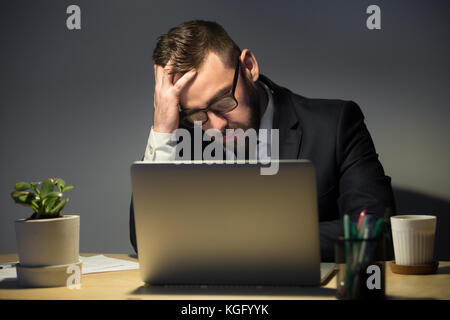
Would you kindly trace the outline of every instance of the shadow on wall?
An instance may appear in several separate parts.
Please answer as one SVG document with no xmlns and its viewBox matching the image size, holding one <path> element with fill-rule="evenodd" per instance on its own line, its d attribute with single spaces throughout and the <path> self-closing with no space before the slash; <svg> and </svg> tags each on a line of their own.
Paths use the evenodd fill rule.
<svg viewBox="0 0 450 320">
<path fill-rule="evenodd" d="M 397 208 L 397 214 L 401 215 L 410 214 L 418 215 L 420 214 L 435 215 L 437 218 L 437 223 L 435 243 L 435 259 L 450 261 L 450 201 L 445 200 L 405 189 L 399 188 L 394 188 L 394 192 Z"/>
</svg>

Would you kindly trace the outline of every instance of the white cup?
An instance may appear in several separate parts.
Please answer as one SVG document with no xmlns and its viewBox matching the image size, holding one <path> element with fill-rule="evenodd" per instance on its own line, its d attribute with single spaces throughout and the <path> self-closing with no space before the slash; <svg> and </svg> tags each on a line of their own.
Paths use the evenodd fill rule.
<svg viewBox="0 0 450 320">
<path fill-rule="evenodd" d="M 412 266 L 410 265 L 428 264 L 433 261 L 434 246 L 434 242 L 436 227 L 436 216 L 426 215 L 399 215 L 390 217 L 391 222 L 395 259 L 395 264 Z"/>
</svg>

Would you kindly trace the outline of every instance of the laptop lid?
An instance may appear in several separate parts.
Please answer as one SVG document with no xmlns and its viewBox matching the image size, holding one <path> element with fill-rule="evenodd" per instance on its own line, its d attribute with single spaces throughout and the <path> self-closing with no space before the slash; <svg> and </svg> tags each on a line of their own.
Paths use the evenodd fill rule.
<svg viewBox="0 0 450 320">
<path fill-rule="evenodd" d="M 138 252 L 141 277 L 144 282 L 151 284 L 216 284 L 239 285 L 320 285 L 320 253 L 315 171 L 312 163 L 304 160 L 279 160 L 278 174 L 272 175 L 260 175 L 261 164 L 237 164 L 231 161 L 218 164 L 207 162 L 198 163 L 150 162 L 135 162 L 131 168 L 131 173 Z"/>
</svg>

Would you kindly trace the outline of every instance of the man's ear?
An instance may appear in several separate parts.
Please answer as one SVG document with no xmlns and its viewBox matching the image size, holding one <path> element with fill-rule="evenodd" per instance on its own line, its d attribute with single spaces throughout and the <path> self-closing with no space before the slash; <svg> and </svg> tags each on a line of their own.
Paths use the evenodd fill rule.
<svg viewBox="0 0 450 320">
<path fill-rule="evenodd" d="M 255 56 L 254 55 L 250 50 L 246 49 L 244 49 L 241 54 L 240 59 L 243 69 L 244 73 L 251 81 L 255 82 L 258 80 L 259 76 L 259 66 Z"/>
</svg>

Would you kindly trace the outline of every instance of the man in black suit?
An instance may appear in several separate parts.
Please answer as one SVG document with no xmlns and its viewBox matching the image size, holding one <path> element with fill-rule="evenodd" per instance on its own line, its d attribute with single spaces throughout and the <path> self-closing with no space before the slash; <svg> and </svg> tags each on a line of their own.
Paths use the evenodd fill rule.
<svg viewBox="0 0 450 320">
<path fill-rule="evenodd" d="M 343 233 L 343 215 L 348 213 L 353 221 L 357 220 L 359 213 L 364 209 L 370 214 L 384 217 L 387 208 L 394 212 L 395 206 L 390 179 L 385 173 L 376 153 L 371 137 L 364 123 L 364 117 L 358 105 L 352 101 L 317 99 L 310 99 L 293 93 L 287 89 L 277 85 L 259 72 L 259 65 L 253 53 L 248 48 L 241 51 L 219 24 L 203 21 L 190 21 L 173 28 L 159 39 L 153 55 L 155 77 L 154 120 L 144 158 L 148 161 L 173 159 L 175 145 L 170 140 L 171 133 L 181 127 L 192 127 L 193 121 L 201 121 L 203 130 L 215 129 L 225 134 L 226 129 L 279 129 L 279 159 L 310 159 L 316 167 L 318 196 L 321 257 L 323 261 L 334 260 L 334 240 Z M 137 250 L 133 207 L 131 203 L 130 212 L 130 236 L 133 247 Z M 224 143 L 235 136 L 224 136 Z"/>
</svg>

